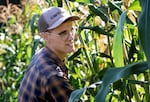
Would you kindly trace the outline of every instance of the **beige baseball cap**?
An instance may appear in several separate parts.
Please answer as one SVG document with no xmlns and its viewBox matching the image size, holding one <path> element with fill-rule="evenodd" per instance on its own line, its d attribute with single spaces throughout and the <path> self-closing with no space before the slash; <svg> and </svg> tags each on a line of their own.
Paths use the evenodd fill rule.
<svg viewBox="0 0 150 102">
<path fill-rule="evenodd" d="M 64 22 L 68 20 L 75 21 L 73 20 L 77 20 L 80 18 L 77 16 L 73 16 L 68 13 L 65 9 L 58 7 L 51 7 L 47 9 L 41 14 L 41 15 L 39 19 L 38 25 L 39 27 L 40 32 L 45 32 L 45 31 L 53 29 L 57 27 L 63 23 Z"/>
</svg>

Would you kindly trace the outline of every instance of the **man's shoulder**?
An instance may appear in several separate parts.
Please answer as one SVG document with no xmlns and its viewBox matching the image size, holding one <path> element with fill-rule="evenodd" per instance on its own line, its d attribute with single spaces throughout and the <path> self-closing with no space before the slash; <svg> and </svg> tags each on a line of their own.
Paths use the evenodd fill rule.
<svg viewBox="0 0 150 102">
<path fill-rule="evenodd" d="M 43 76 L 50 77 L 56 75 L 58 75 L 56 76 L 60 75 L 60 77 L 63 72 L 56 62 L 52 58 L 47 56 L 47 51 L 46 53 L 44 48 L 41 49 L 41 50 L 36 53 L 33 57 L 31 62 L 28 68 L 29 71 L 32 72 L 36 72 L 42 75 Z"/>
<path fill-rule="evenodd" d="M 35 55 L 32 60 L 29 66 L 28 67 L 27 72 L 36 72 L 43 75 L 46 75 L 56 71 L 57 66 L 55 62 L 54 64 L 53 60 L 52 62 L 51 59 L 45 59 L 43 56 L 39 55 Z"/>
</svg>

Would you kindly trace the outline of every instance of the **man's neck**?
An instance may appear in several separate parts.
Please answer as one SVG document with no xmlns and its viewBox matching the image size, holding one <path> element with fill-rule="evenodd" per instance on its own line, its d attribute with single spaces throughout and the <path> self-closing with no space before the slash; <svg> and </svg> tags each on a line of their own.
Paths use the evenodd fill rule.
<svg viewBox="0 0 150 102">
<path fill-rule="evenodd" d="M 61 61 L 64 61 L 66 57 L 66 53 L 60 52 L 48 47 L 47 45 L 47 48 L 51 50 Z"/>
</svg>

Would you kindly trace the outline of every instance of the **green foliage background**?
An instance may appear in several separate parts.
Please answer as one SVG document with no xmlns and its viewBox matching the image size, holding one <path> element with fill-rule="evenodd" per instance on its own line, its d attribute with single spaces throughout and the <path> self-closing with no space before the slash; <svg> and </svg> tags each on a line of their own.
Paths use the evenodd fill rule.
<svg viewBox="0 0 150 102">
<path fill-rule="evenodd" d="M 77 35 L 75 40 L 76 46 L 76 51 L 67 57 L 68 62 L 66 63 L 69 69 L 70 73 L 70 81 L 72 86 L 76 89 L 71 95 L 69 101 L 73 102 L 79 99 L 83 101 L 90 102 L 135 102 L 150 102 L 150 77 L 149 66 L 150 60 L 149 33 L 150 21 L 148 20 L 150 12 L 149 8 L 150 4 L 147 0 L 124 0 L 120 1 L 108 0 L 61 0 L 49 0 L 37 2 L 31 0 L 27 2 L 24 8 L 19 17 L 15 16 L 10 16 L 6 25 L 2 25 L 0 29 L 0 88 L 0 102 L 17 102 L 18 90 L 20 83 L 30 61 L 34 53 L 39 49 L 44 46 L 44 43 L 40 36 L 37 25 L 38 18 L 43 9 L 52 6 L 59 6 L 63 7 L 67 10 L 72 14 L 75 14 L 81 17 L 81 20 L 75 23 L 79 27 L 77 30 Z"/>
</svg>

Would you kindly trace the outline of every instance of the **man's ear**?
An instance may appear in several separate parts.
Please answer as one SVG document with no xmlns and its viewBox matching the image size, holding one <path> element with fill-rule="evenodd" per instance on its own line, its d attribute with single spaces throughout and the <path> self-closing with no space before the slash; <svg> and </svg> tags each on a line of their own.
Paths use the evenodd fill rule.
<svg viewBox="0 0 150 102">
<path fill-rule="evenodd" d="M 47 36 L 47 35 L 44 31 L 43 33 L 42 31 L 41 36 L 44 40 L 46 42 L 48 37 Z"/>
</svg>

